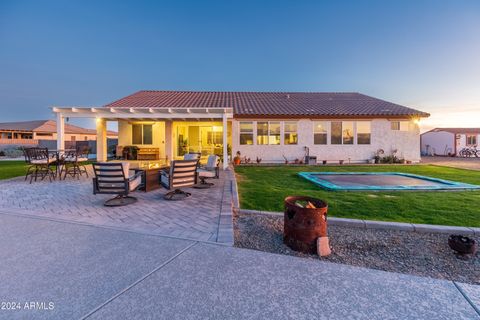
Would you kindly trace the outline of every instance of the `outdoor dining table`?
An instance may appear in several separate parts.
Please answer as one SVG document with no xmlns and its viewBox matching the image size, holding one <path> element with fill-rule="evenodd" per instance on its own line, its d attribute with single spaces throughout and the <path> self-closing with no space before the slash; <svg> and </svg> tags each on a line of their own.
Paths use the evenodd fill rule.
<svg viewBox="0 0 480 320">
<path fill-rule="evenodd" d="M 65 154 L 69 152 L 75 151 L 75 149 L 55 149 L 51 150 L 48 150 L 49 156 L 51 158 L 55 159 L 56 168 L 55 171 L 55 176 L 56 178 L 59 174 L 59 168 L 63 168 L 65 164 Z M 61 174 L 62 170 L 60 170 Z"/>
</svg>

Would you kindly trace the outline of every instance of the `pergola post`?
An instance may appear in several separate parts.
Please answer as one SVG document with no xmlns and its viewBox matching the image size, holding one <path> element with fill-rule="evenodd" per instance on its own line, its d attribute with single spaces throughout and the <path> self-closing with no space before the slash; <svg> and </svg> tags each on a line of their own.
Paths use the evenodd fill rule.
<svg viewBox="0 0 480 320">
<path fill-rule="evenodd" d="M 57 150 L 64 150 L 65 148 L 65 135 L 64 118 L 63 114 L 61 112 L 57 112 L 56 126 L 57 136 Z"/>
<path fill-rule="evenodd" d="M 96 134 L 97 132 L 96 141 L 97 157 L 97 161 L 104 162 L 107 160 L 107 131 L 106 120 L 102 118 L 97 118 L 96 121 Z"/>
<path fill-rule="evenodd" d="M 225 112 L 223 115 L 223 168 L 224 170 L 227 169 L 228 165 L 228 150 L 227 143 L 228 145 L 227 136 L 228 124 L 227 119 L 227 115 Z"/>
<path fill-rule="evenodd" d="M 165 122 L 165 155 L 168 161 L 172 161 L 173 159 L 173 138 L 174 140 L 173 133 L 173 126 L 172 121 L 168 120 L 166 121 Z"/>
</svg>

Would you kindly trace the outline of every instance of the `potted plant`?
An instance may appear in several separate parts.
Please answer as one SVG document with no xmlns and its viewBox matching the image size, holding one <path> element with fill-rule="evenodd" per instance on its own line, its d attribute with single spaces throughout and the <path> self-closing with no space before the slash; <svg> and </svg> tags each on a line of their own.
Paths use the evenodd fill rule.
<svg viewBox="0 0 480 320">
<path fill-rule="evenodd" d="M 385 154 L 383 149 L 379 149 L 375 152 L 374 157 L 374 163 L 376 164 L 380 163 L 381 155 Z"/>
<path fill-rule="evenodd" d="M 257 156 L 256 159 L 257 164 L 260 164 L 262 160 L 262 159 Z"/>
<path fill-rule="evenodd" d="M 241 153 L 242 152 L 238 151 L 237 150 L 236 155 L 233 160 L 234 164 L 235 165 L 239 165 L 241 162 Z"/>
</svg>

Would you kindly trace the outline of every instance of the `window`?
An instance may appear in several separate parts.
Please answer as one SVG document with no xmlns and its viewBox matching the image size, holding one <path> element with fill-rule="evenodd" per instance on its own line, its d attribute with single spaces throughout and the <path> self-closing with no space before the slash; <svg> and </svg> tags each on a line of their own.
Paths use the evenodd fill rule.
<svg viewBox="0 0 480 320">
<path fill-rule="evenodd" d="M 466 144 L 470 146 L 477 145 L 477 139 L 476 135 L 466 135 Z"/>
<path fill-rule="evenodd" d="M 350 121 L 342 122 L 342 140 L 343 144 L 353 144 L 354 142 L 354 131 L 353 126 L 354 128 L 354 122 Z"/>
<path fill-rule="evenodd" d="M 314 122 L 314 144 L 321 145 L 326 145 L 327 143 L 327 122 L 321 121 L 323 122 Z"/>
<path fill-rule="evenodd" d="M 257 122 L 257 145 L 280 145 L 280 122 Z"/>
<path fill-rule="evenodd" d="M 280 138 L 281 134 L 280 131 L 280 122 L 269 122 L 269 144 L 272 145 L 280 145 Z"/>
<path fill-rule="evenodd" d="M 240 122 L 240 145 L 253 145 L 253 122 Z"/>
<path fill-rule="evenodd" d="M 284 122 L 284 144 L 287 145 L 295 145 L 298 143 L 297 126 L 297 122 Z"/>
<path fill-rule="evenodd" d="M 257 144 L 260 145 L 264 145 L 268 144 L 268 122 L 257 122 Z"/>
<path fill-rule="evenodd" d="M 71 137 L 71 141 L 74 142 L 76 141 L 76 136 L 72 135 Z"/>
<path fill-rule="evenodd" d="M 337 122 L 331 122 L 331 144 L 342 144 L 342 122 L 341 122 L 335 121 Z"/>
<path fill-rule="evenodd" d="M 408 131 L 409 129 L 409 125 L 408 121 L 392 121 L 391 124 L 391 130 L 400 131 Z"/>
<path fill-rule="evenodd" d="M 133 124 L 132 127 L 132 144 L 152 144 L 153 134 L 153 130 L 152 128 L 153 126 L 149 124 Z"/>
<path fill-rule="evenodd" d="M 353 121 L 335 121 L 331 123 L 331 144 L 346 144 L 346 145 L 354 143 L 354 131 L 353 129 L 354 125 Z"/>
<path fill-rule="evenodd" d="M 360 121 L 356 123 L 357 127 L 357 144 L 370 144 L 371 142 L 371 123 L 367 121 Z"/>
</svg>

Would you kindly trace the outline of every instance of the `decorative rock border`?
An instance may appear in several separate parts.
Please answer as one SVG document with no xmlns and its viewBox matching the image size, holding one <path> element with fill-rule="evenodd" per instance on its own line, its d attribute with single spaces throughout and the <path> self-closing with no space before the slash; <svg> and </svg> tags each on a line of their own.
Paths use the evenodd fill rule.
<svg viewBox="0 0 480 320">
<path fill-rule="evenodd" d="M 472 236 L 480 236 L 480 228 L 470 227 L 448 226 L 438 225 L 418 224 L 394 222 L 378 221 L 354 219 L 329 217 L 328 220 L 329 225 L 368 229 L 376 229 L 397 230 L 423 233 L 460 234 Z M 279 212 L 261 211 L 233 208 L 241 214 L 259 214 L 266 215 L 283 216 L 284 212 Z"/>
</svg>

